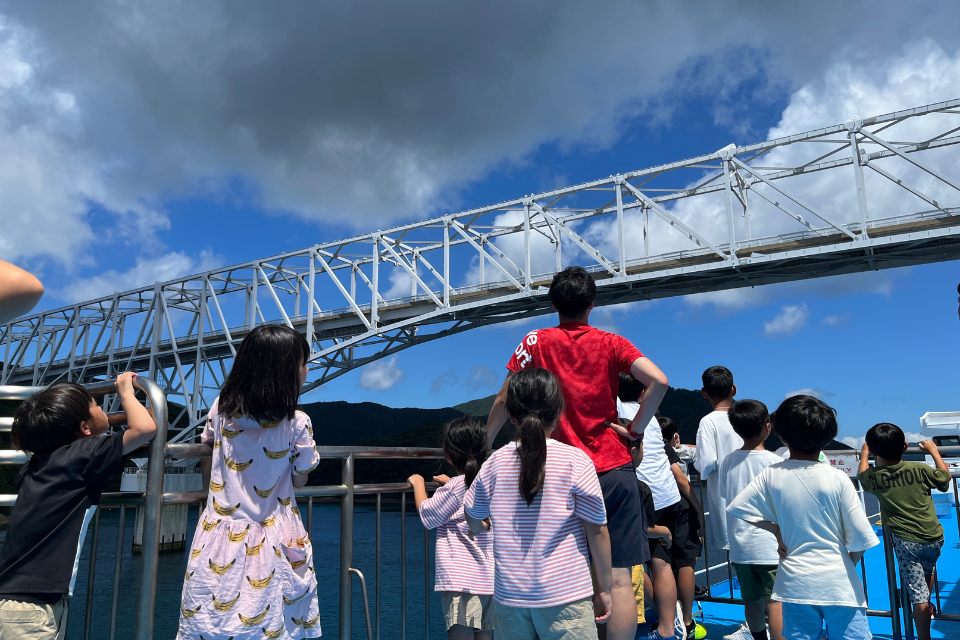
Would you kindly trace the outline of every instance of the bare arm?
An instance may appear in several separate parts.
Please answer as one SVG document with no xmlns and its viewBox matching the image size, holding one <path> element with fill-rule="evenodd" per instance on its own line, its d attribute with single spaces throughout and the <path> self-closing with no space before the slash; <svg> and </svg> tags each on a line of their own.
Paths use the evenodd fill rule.
<svg viewBox="0 0 960 640">
<path fill-rule="evenodd" d="M 208 490 L 210 481 L 212 464 L 212 458 L 202 458 L 199 465 L 201 474 L 202 486 L 204 489 Z"/>
<path fill-rule="evenodd" d="M 639 410 L 633 420 L 631 429 L 634 433 L 641 434 L 655 414 L 668 388 L 668 380 L 661 370 L 646 357 L 640 357 L 631 364 L 631 374 L 646 387 L 640 398 Z"/>
<path fill-rule="evenodd" d="M 919 443 L 919 448 L 924 451 L 933 458 L 936 468 L 942 470 L 949 472 L 949 468 L 943 460 L 939 452 L 936 444 L 928 440 L 924 440 Z"/>
<path fill-rule="evenodd" d="M 779 526 L 775 522 L 765 521 L 756 521 L 748 522 L 752 525 L 772 533 L 776 538 L 778 545 L 778 553 L 781 558 L 785 558 L 788 554 L 788 550 L 782 539 Z"/>
<path fill-rule="evenodd" d="M 653 526 L 648 526 L 647 529 L 648 538 L 666 538 L 672 545 L 672 535 L 669 529 L 663 525 L 655 525 Z"/>
<path fill-rule="evenodd" d="M 862 447 L 859 460 L 858 473 L 862 473 L 869 468 L 869 454 L 870 454 L 868 445 L 865 442 Z"/>
<path fill-rule="evenodd" d="M 480 520 L 471 516 L 469 512 L 465 510 L 465 517 L 469 527 L 470 535 L 473 536 L 483 532 L 490 528 L 490 524 L 489 519 Z"/>
<path fill-rule="evenodd" d="M 293 474 L 292 479 L 292 483 L 295 488 L 300 488 L 305 487 L 309 480 L 309 474 Z"/>
<path fill-rule="evenodd" d="M 680 492 L 690 503 L 696 512 L 699 520 L 701 533 L 706 531 L 703 509 L 693 491 L 688 479 L 681 469 L 678 463 L 673 463 L 671 468 Z"/>
<path fill-rule="evenodd" d="M 505 404 L 509 383 L 513 373 L 509 372 L 493 403 L 487 422 L 487 444 L 488 448 L 492 449 L 494 441 L 500 430 L 507 419 L 507 413 L 505 409 Z"/>
<path fill-rule="evenodd" d="M 4 261 L 0 261 L 0 324 L 4 324 L 28 312 L 37 304 L 44 292 L 43 284 L 34 276 L 28 272 Z"/>
<path fill-rule="evenodd" d="M 425 487 L 425 482 L 422 476 L 415 474 L 408 478 L 408 482 L 412 485 L 416 507 L 419 512 L 421 504 L 428 499 Z"/>
<path fill-rule="evenodd" d="M 117 377 L 117 391 L 120 398 L 122 407 L 127 417 L 128 428 L 123 434 L 123 453 L 128 454 L 151 440 L 156 433 L 157 428 L 153 418 L 144 406 L 136 399 L 133 380 L 137 377 L 136 373 L 126 372 Z"/>
<path fill-rule="evenodd" d="M 851 559 L 855 567 L 862 558 L 864 554 L 864 551 L 860 551 L 856 552 L 848 552 Z"/>
<path fill-rule="evenodd" d="M 612 557 L 608 530 L 606 525 L 597 525 L 584 520 L 583 525 L 586 536 L 597 581 L 597 591 L 594 595 L 595 609 L 601 610 L 601 615 L 595 617 L 595 621 L 599 624 L 607 623 L 612 612 L 612 601 L 611 592 L 613 584 L 612 573 Z"/>
</svg>

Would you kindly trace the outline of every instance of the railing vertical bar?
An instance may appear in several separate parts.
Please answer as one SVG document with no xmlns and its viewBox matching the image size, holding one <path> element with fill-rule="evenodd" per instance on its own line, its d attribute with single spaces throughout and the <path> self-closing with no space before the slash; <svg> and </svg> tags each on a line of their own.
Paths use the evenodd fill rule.
<svg viewBox="0 0 960 640">
<path fill-rule="evenodd" d="M 708 547 L 709 547 L 709 536 L 706 530 L 707 524 L 705 517 L 704 545 L 703 546 L 705 575 L 707 586 L 707 595 L 712 596 L 712 585 L 710 577 L 710 567 Z M 698 483 L 699 498 L 701 505 L 706 505 L 703 494 L 703 478 L 701 477 Z"/>
<path fill-rule="evenodd" d="M 912 607 L 907 588 L 902 572 L 900 572 L 900 590 L 901 606 L 903 615 L 904 629 L 904 635 L 907 640 L 914 640 L 914 633 L 912 613 Z"/>
<path fill-rule="evenodd" d="M 166 400 L 160 387 L 152 379 L 141 377 L 135 381 L 135 386 L 139 385 L 146 393 L 154 413 L 157 431 L 149 449 L 147 487 L 143 510 L 142 567 L 135 639 L 140 640 L 153 640 L 155 601 L 158 570 L 161 506 L 164 480 L 165 450 L 168 421 Z"/>
<path fill-rule="evenodd" d="M 958 534 L 960 534 L 960 495 L 958 495 L 958 478 L 954 476 L 953 481 L 953 488 L 955 513 L 956 521 L 957 519 Z"/>
<path fill-rule="evenodd" d="M 726 565 L 728 577 L 728 591 L 731 597 L 733 597 L 734 590 L 733 589 L 733 582 L 732 567 L 729 555 L 729 551 L 726 551 Z"/>
<path fill-rule="evenodd" d="M 424 527 L 424 640 L 429 640 L 430 599 L 430 531 Z"/>
<path fill-rule="evenodd" d="M 313 539 L 313 510 L 314 496 L 309 496 L 307 504 L 307 530 L 311 540 Z"/>
<path fill-rule="evenodd" d="M 352 565 L 353 552 L 354 488 L 354 455 L 350 454 L 342 460 L 342 481 L 346 488 L 341 504 L 340 531 L 341 529 L 340 551 L 339 640 L 352 640 L 352 582 L 350 572 Z"/>
<path fill-rule="evenodd" d="M 380 614 L 381 572 L 381 510 L 382 494 L 378 492 L 376 496 L 375 537 L 375 609 L 376 627 L 375 636 L 376 640 L 380 640 L 380 624 L 381 618 Z"/>
<path fill-rule="evenodd" d="M 893 640 L 902 640 L 901 624 L 899 610 L 899 595 L 897 587 L 896 571 L 893 550 L 890 541 L 890 534 L 885 522 L 881 519 L 881 525 L 887 577 L 888 594 L 890 606 L 892 634 Z"/>
<path fill-rule="evenodd" d="M 113 580 L 113 587 L 110 620 L 109 640 L 115 640 L 118 616 L 119 594 L 119 586 L 121 574 L 122 559 L 124 543 L 125 512 L 126 506 L 122 503 L 119 510 L 118 529 L 116 547 L 116 556 Z"/>
<path fill-rule="evenodd" d="M 88 577 L 85 612 L 83 639 L 89 640 L 92 622 L 92 612 L 96 566 L 98 543 L 98 539 L 100 516 L 100 508 L 98 507 L 94 514 L 93 531 L 90 546 Z"/>
<path fill-rule="evenodd" d="M 932 576 L 932 580 L 936 599 L 937 605 L 937 612 L 940 612 L 942 610 L 941 605 L 941 597 L 940 593 L 938 576 L 936 567 L 934 567 Z"/>
<path fill-rule="evenodd" d="M 401 640 L 406 640 L 406 614 L 407 610 L 406 601 L 406 520 L 406 491 L 401 491 L 401 498 L 400 525 L 401 537 L 400 561 L 401 581 Z"/>
</svg>

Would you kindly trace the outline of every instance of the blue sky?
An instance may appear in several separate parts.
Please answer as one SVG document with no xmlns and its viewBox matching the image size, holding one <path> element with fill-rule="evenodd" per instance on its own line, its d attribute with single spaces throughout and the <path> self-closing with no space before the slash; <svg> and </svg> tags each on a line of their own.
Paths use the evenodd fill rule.
<svg viewBox="0 0 960 640">
<path fill-rule="evenodd" d="M 584 16 L 575 5 L 551 5 L 551 19 L 505 4 L 451 41 L 440 35 L 447 24 L 462 30 L 465 16 L 417 5 L 412 16 L 365 16 L 347 9 L 262 16 L 254 3 L 212 3 L 207 8 L 141 7 L 142 21 L 130 10 L 93 1 L 78 15 L 55 15 L 15 3 L 0 19 L 0 191 L 10 205 L 10 222 L 0 233 L 0 256 L 39 273 L 48 289 L 40 309 L 209 268 L 253 259 L 400 222 L 480 205 L 764 139 L 772 128 L 816 122 L 818 126 L 960 96 L 960 44 L 948 4 L 934 4 L 926 16 L 892 7 L 874 13 L 852 32 L 828 25 L 806 28 L 807 13 L 765 8 L 732 22 L 733 11 L 703 16 L 599 4 L 596 15 Z M 955 391 L 960 332 L 956 311 L 957 263 L 941 264 L 598 310 L 594 322 L 628 337 L 666 372 L 674 386 L 696 388 L 703 368 L 722 363 L 734 371 L 741 397 L 759 398 L 773 407 L 790 392 L 811 388 L 839 410 L 842 436 L 857 437 L 877 421 L 891 421 L 915 432 L 922 412 L 960 409 Z M 392 406 L 445 407 L 496 392 L 510 352 L 525 333 L 552 317 L 473 331 L 424 345 L 345 376 L 310 394 L 308 400 L 372 401 Z M 605 37 L 589 39 L 618 15 L 624 23 Z M 362 25 L 354 41 L 343 43 L 339 31 Z M 629 26 L 643 25 L 643 39 L 631 38 Z M 533 28 L 545 31 L 535 43 L 526 39 Z M 315 20 L 322 34 L 303 28 Z"/>
</svg>

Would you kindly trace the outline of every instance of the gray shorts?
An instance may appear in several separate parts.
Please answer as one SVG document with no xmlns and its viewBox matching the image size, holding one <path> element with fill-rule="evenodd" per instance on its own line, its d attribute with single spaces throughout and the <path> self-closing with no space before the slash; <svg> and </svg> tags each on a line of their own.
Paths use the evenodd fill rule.
<svg viewBox="0 0 960 640">
<path fill-rule="evenodd" d="M 930 593 L 927 578 L 933 573 L 944 542 L 942 536 L 938 541 L 925 543 L 903 540 L 890 533 L 900 570 L 901 581 L 905 584 L 912 604 L 930 603 Z"/>
</svg>

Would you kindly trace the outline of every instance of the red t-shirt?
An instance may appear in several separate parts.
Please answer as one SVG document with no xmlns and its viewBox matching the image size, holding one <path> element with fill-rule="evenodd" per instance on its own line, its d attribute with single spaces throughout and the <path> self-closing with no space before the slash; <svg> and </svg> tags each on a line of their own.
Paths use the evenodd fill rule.
<svg viewBox="0 0 960 640">
<path fill-rule="evenodd" d="M 606 426 L 606 422 L 617 422 L 616 402 L 620 372 L 629 372 L 632 362 L 644 356 L 633 344 L 624 338 L 578 322 L 569 322 L 556 327 L 531 331 L 516 349 L 507 366 L 511 372 L 517 372 L 529 365 L 547 369 L 559 379 L 565 402 L 565 411 L 552 436 L 557 441 L 576 447 L 586 452 L 593 462 L 598 473 L 631 463 L 632 457 L 616 432 Z"/>
</svg>

